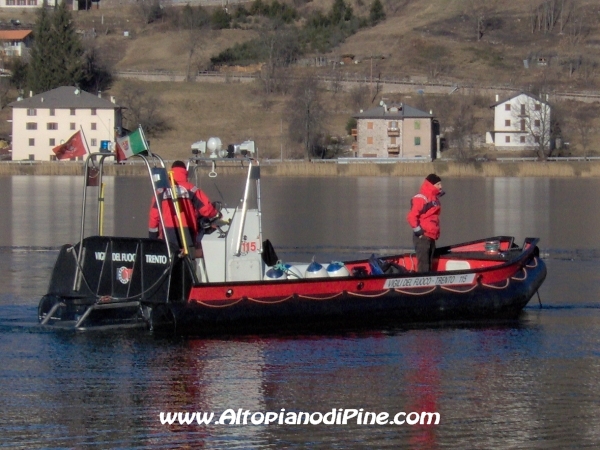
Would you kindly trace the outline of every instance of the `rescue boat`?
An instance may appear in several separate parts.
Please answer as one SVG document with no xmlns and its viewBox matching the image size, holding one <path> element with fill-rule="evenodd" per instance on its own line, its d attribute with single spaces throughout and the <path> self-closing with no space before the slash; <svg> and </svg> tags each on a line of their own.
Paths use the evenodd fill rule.
<svg viewBox="0 0 600 450">
<path fill-rule="evenodd" d="M 234 165 L 246 171 L 242 198 L 236 207 L 221 206 L 221 218 L 206 225 L 207 233 L 202 240 L 203 257 L 187 254 L 176 243 L 166 240 L 104 236 L 102 232 L 102 195 L 98 195 L 98 227 L 90 236 L 84 230 L 88 183 L 84 183 L 81 230 L 78 244 L 62 245 L 51 275 L 48 291 L 39 302 L 38 317 L 43 326 L 85 330 L 118 327 L 144 327 L 155 332 L 199 335 L 290 332 L 319 329 L 328 331 L 345 328 L 397 326 L 409 323 L 457 320 L 475 321 L 517 318 L 545 280 L 546 268 L 539 252 L 537 238 L 525 238 L 521 246 L 511 236 L 496 236 L 439 248 L 435 252 L 431 273 L 416 273 L 416 255 L 412 252 L 347 261 L 289 263 L 280 260 L 268 239 L 263 239 L 260 197 L 260 164 L 251 158 L 203 158 L 195 154 L 188 162 L 190 177 L 196 177 L 208 163 L 211 177 L 217 176 L 217 164 Z M 169 184 L 164 162 L 157 154 L 135 156 L 142 159 L 154 189 Z M 83 178 L 88 180 L 92 171 L 101 190 L 104 162 L 114 154 L 97 153 L 87 156 Z"/>
</svg>

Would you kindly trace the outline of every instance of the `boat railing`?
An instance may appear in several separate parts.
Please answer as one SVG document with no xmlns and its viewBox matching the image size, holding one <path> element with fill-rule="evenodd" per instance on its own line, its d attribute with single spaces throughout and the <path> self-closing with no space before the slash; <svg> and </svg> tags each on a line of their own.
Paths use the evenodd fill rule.
<svg viewBox="0 0 600 450">
<path fill-rule="evenodd" d="M 97 226 L 96 235 L 103 236 L 104 208 L 104 188 L 103 175 L 104 163 L 106 159 L 116 157 L 116 153 L 99 152 L 88 154 L 84 164 L 84 176 L 80 232 L 80 237 L 79 242 L 83 243 L 85 235 L 86 212 L 87 198 L 87 188 L 90 186 L 98 186 L 99 192 L 97 199 Z M 136 154 L 131 157 L 141 159 L 148 171 L 149 178 L 152 184 L 154 199 L 157 205 L 161 204 L 156 187 L 161 181 L 167 182 L 166 181 L 166 171 L 164 161 L 158 154 L 150 154 L 148 157 L 141 154 Z M 166 232 L 165 223 L 161 208 L 158 207 L 159 218 L 166 244 L 169 260 L 172 261 L 173 256 L 168 234 Z M 78 282 L 82 258 L 84 249 L 82 246 L 76 256 L 77 265 L 74 281 L 74 290 Z M 164 180 L 159 180 L 161 176 L 165 177 Z M 149 158 L 152 158 L 152 168 Z"/>
<path fill-rule="evenodd" d="M 245 227 L 247 213 L 248 213 L 249 196 L 252 182 L 255 181 L 255 186 L 257 206 L 257 210 L 260 218 L 261 211 L 260 182 L 260 168 L 258 160 L 249 157 L 235 158 L 219 158 L 201 157 L 195 155 L 189 159 L 188 170 L 193 170 L 197 185 L 198 184 L 197 175 L 197 169 L 206 164 L 210 165 L 211 169 L 208 176 L 212 178 L 217 177 L 217 163 L 239 164 L 244 168 L 244 164 L 248 164 L 246 179 L 240 212 L 241 216 L 240 225 L 235 242 L 234 248 L 235 248 L 234 254 L 239 257 L 242 252 L 242 245 Z M 262 244 L 262 227 L 260 219 L 258 224 L 260 241 Z"/>
</svg>

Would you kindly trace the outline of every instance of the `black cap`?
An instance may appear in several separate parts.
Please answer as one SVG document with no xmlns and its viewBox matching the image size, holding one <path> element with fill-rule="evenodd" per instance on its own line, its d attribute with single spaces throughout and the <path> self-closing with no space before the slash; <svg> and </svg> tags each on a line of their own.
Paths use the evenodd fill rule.
<svg viewBox="0 0 600 450">
<path fill-rule="evenodd" d="M 427 176 L 426 179 L 428 181 L 432 184 L 434 185 L 442 181 L 440 177 L 433 173 Z"/>
</svg>

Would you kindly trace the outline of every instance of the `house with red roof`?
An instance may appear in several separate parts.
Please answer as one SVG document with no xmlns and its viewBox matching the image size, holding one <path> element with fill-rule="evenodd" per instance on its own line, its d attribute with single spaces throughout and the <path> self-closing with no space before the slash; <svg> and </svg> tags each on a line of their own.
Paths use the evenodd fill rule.
<svg viewBox="0 0 600 450">
<path fill-rule="evenodd" d="M 0 51 L 3 57 L 27 57 L 31 46 L 33 37 L 32 30 L 18 29 L 20 30 L 0 30 Z"/>
</svg>

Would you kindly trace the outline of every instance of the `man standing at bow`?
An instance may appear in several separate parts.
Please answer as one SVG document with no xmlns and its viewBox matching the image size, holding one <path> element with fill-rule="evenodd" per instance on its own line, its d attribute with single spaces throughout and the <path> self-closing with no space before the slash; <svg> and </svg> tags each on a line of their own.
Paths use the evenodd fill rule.
<svg viewBox="0 0 600 450">
<path fill-rule="evenodd" d="M 407 220 L 413 231 L 413 241 L 417 258 L 418 265 L 417 272 L 426 272 L 431 271 L 433 255 L 436 247 L 434 242 L 440 237 L 440 221 L 441 205 L 439 199 L 445 193 L 442 189 L 442 182 L 440 177 L 432 173 L 427 176 L 422 185 L 419 193 L 414 196 L 411 200 L 411 209 L 407 216 Z"/>
</svg>

